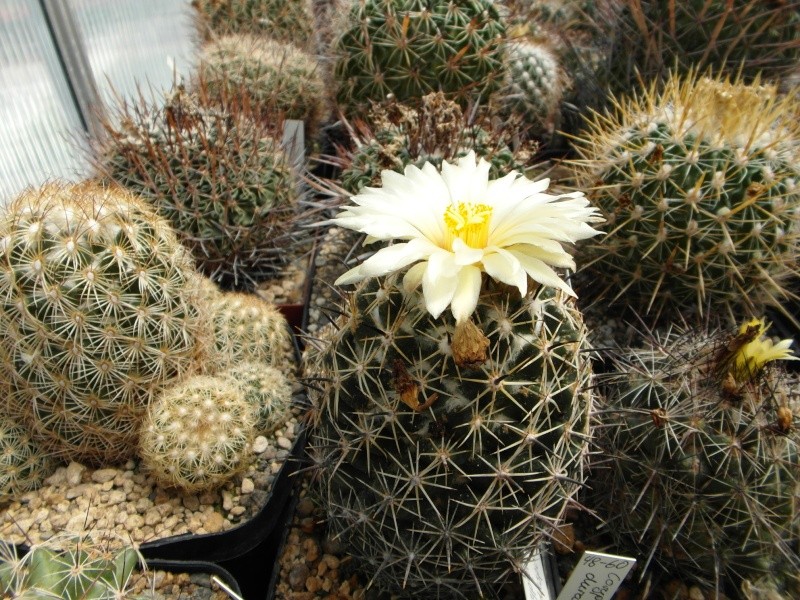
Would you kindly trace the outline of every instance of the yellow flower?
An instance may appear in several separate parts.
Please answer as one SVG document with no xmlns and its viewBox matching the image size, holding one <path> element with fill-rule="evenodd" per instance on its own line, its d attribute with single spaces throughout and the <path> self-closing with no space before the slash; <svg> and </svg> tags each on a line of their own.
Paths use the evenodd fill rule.
<svg viewBox="0 0 800 600">
<path fill-rule="evenodd" d="M 761 371 L 766 364 L 775 360 L 797 360 L 790 348 L 793 340 L 789 339 L 781 340 L 776 344 L 764 335 L 769 326 L 765 324 L 764 318 L 758 319 L 754 318 L 742 325 L 739 331 L 739 337 L 747 340 L 738 349 L 733 357 L 731 367 L 731 373 L 737 381 L 743 382 L 750 380 Z"/>
<path fill-rule="evenodd" d="M 436 318 L 449 306 L 459 324 L 469 318 L 477 304 L 483 271 L 496 280 L 518 288 L 523 296 L 527 291 L 528 279 L 575 294 L 551 267 L 575 269 L 574 261 L 561 245 L 599 234 L 587 223 L 603 221 L 581 192 L 559 195 L 545 194 L 550 180 L 532 181 L 514 171 L 499 179 L 489 180 L 489 163 L 471 152 L 454 164 L 443 161 L 441 173 L 429 162 L 421 168 L 407 166 L 403 174 L 390 171 L 382 172 L 382 188 L 368 188 L 352 198 L 354 205 L 345 208 L 332 222 L 340 226 L 368 234 L 367 242 L 395 240 L 401 241 L 381 249 L 368 259 L 339 278 L 336 284 L 351 284 L 372 276 L 380 276 L 409 267 L 404 278 L 405 287 L 412 290 L 421 284 L 427 310 Z"/>
</svg>

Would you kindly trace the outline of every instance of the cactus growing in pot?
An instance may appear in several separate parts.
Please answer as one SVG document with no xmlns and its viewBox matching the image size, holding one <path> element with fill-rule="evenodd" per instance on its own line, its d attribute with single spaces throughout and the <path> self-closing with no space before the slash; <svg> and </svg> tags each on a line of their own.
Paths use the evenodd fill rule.
<svg viewBox="0 0 800 600">
<path fill-rule="evenodd" d="M 487 591 L 482 586 L 500 582 L 523 563 L 544 537 L 551 533 L 582 480 L 587 447 L 591 374 L 581 316 L 570 300 L 571 289 L 549 266 L 570 267 L 573 261 L 560 245 L 596 234 L 588 224 L 596 217 L 580 194 L 558 197 L 545 194 L 547 182 L 531 182 L 515 172 L 489 182 L 489 163 L 471 153 L 454 164 L 443 161 L 441 174 L 432 164 L 406 167 L 403 175 L 385 170 L 382 189 L 366 189 L 333 222 L 384 240 L 399 238 L 402 242 L 384 248 L 337 280 L 340 285 L 371 277 L 348 298 L 341 317 L 317 351 L 309 351 L 309 368 L 319 383 L 309 446 L 318 471 L 317 488 L 334 532 L 349 544 L 348 552 L 371 572 L 374 585 L 405 597 L 415 594 L 462 597 Z M 557 288 L 528 285 L 529 277 Z M 401 281 L 394 272 L 412 264 Z"/>
<path fill-rule="evenodd" d="M 0 222 L 0 365 L 12 388 L 4 407 L 27 426 L 49 452 L 94 463 L 114 463 L 128 458 L 136 449 L 139 423 L 153 395 L 169 380 L 193 372 L 205 357 L 212 335 L 199 295 L 199 282 L 192 261 L 167 222 L 137 197 L 120 188 L 105 188 L 95 183 L 72 185 L 54 183 L 25 191 L 9 205 Z"/>
<path fill-rule="evenodd" d="M 608 235 L 600 242 L 583 247 L 588 278 L 606 301 L 627 303 L 641 315 L 649 314 L 655 319 L 670 312 L 704 313 L 709 305 L 733 322 L 741 310 L 756 312 L 792 296 L 786 282 L 797 273 L 800 242 L 800 161 L 798 157 L 800 125 L 795 117 L 797 96 L 779 97 L 774 87 L 694 76 L 684 78 L 674 74 L 661 92 L 654 85 L 640 98 L 620 101 L 613 114 L 592 116 L 588 134 L 576 144 L 582 160 L 577 161 L 579 185 L 590 189 L 589 196 L 608 220 Z"/>
<path fill-rule="evenodd" d="M 766 328 L 764 319 L 751 319 L 732 335 L 724 331 L 705 333 L 669 331 L 642 348 L 627 348 L 614 353 L 615 368 L 601 380 L 607 393 L 598 410 L 600 428 L 597 478 L 605 481 L 583 500 L 604 519 L 619 551 L 642 557 L 643 576 L 653 572 L 655 564 L 667 573 L 681 573 L 686 580 L 704 586 L 717 595 L 733 593 L 739 588 L 771 587 L 793 599 L 800 590 L 797 549 L 798 493 L 800 486 L 800 400 L 797 375 L 780 370 L 772 361 L 791 358 L 790 339 L 774 343 L 764 335 Z"/>
</svg>

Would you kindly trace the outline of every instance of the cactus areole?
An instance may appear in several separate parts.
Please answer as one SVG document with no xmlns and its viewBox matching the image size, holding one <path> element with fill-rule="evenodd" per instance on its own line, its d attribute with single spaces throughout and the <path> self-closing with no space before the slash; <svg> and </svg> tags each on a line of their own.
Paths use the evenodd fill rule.
<svg viewBox="0 0 800 600">
<path fill-rule="evenodd" d="M 524 259 L 527 240 L 546 246 L 551 263 L 558 265 L 560 244 L 542 233 L 549 218 L 551 236 L 559 224 L 569 242 L 594 234 L 588 224 L 594 214 L 579 194 L 560 199 L 543 193 L 547 183 L 529 181 L 514 174 L 488 182 L 488 166 L 469 155 L 454 165 L 444 162 L 442 174 L 430 165 L 406 168 L 405 176 L 385 171 L 383 190 L 367 188 L 336 221 L 378 237 L 391 231 L 408 242 L 379 250 L 374 257 L 342 277 L 342 282 L 368 277 L 350 297 L 334 330 L 309 358 L 321 383 L 315 407 L 311 454 L 319 470 L 318 489 L 334 533 L 350 544 L 349 551 L 373 578 L 372 585 L 401 596 L 462 597 L 487 594 L 523 563 L 541 540 L 557 525 L 566 505 L 583 481 L 591 400 L 588 383 L 591 376 L 581 315 L 573 306 L 569 287 L 548 267 L 538 272 Z M 402 281 L 393 273 L 380 277 L 381 260 L 428 243 L 431 255 L 393 259 L 393 267 L 419 260 Z M 558 283 L 557 287 L 527 286 L 528 276 Z M 514 258 L 521 256 L 521 275 L 510 282 Z M 506 227 L 529 232 L 515 238 Z M 504 270 L 494 266 L 500 259 L 510 261 Z M 539 204 L 526 214 L 527 202 Z"/>
</svg>

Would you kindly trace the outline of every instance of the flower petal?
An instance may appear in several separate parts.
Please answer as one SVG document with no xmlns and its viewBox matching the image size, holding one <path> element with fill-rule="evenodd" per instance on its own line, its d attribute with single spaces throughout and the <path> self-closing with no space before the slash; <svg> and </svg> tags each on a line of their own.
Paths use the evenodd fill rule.
<svg viewBox="0 0 800 600">
<path fill-rule="evenodd" d="M 481 288 L 481 271 L 478 267 L 468 266 L 461 269 L 458 276 L 458 280 L 451 303 L 451 311 L 455 318 L 458 324 L 469 318 L 476 308 Z"/>
<path fill-rule="evenodd" d="M 355 282 L 370 277 L 384 275 L 398 270 L 412 263 L 427 257 L 434 248 L 424 240 L 414 239 L 407 243 L 396 244 L 380 249 L 357 267 L 347 272 L 335 281 L 337 286 Z"/>
<path fill-rule="evenodd" d="M 434 318 L 438 318 L 451 302 L 457 286 L 459 268 L 455 265 L 452 254 L 447 252 L 442 252 L 431 255 L 422 280 L 425 303 L 428 311 Z"/>
<path fill-rule="evenodd" d="M 496 280 L 518 288 L 521 295 L 525 295 L 527 288 L 527 274 L 518 260 L 515 255 L 500 248 L 487 249 L 487 252 L 482 261 L 485 270 L 488 275 Z"/>
<path fill-rule="evenodd" d="M 484 250 L 470 247 L 464 241 L 459 238 L 455 238 L 452 245 L 452 249 L 454 256 L 455 264 L 460 266 L 467 265 L 471 265 L 481 261 L 484 255 Z"/>
</svg>

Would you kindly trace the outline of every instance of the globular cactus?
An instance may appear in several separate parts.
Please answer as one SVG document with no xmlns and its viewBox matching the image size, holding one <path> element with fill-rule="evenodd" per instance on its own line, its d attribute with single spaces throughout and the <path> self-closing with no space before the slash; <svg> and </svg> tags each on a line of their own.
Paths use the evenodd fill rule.
<svg viewBox="0 0 800 600">
<path fill-rule="evenodd" d="M 153 396 L 170 380 L 193 372 L 204 359 L 212 336 L 205 309 L 199 299 L 194 264 L 167 222 L 137 197 L 121 189 L 90 183 L 74 185 L 54 183 L 25 191 L 10 204 L 0 220 L 0 365 L 12 387 L 4 407 L 31 431 L 49 453 L 94 463 L 112 463 L 124 460 L 135 451 L 140 420 Z"/>
<path fill-rule="evenodd" d="M 258 362 L 246 361 L 234 364 L 219 373 L 219 376 L 227 378 L 238 386 L 246 399 L 252 406 L 256 415 L 256 422 L 255 426 L 257 435 L 267 435 L 283 425 L 291 417 L 292 399 L 292 387 L 286 376 L 279 370 Z"/>
<path fill-rule="evenodd" d="M 20 556 L 17 549 L 0 542 L 0 591 L 4 598 L 48 598 L 92 600 L 118 600 L 135 597 L 131 584 L 134 571 L 145 561 L 135 548 L 107 533 L 100 535 L 95 533 L 78 536 L 70 534 L 60 534 L 42 543 L 32 545 L 25 555 Z"/>
<path fill-rule="evenodd" d="M 285 153 L 268 125 L 258 122 L 245 110 L 221 110 L 210 105 L 209 97 L 189 93 L 178 87 L 162 103 L 140 99 L 136 104 L 118 106 L 116 118 L 103 120 L 106 137 L 97 143 L 95 161 L 99 173 L 148 200 L 171 222 L 183 243 L 190 248 L 200 270 L 221 285 L 246 288 L 274 275 L 285 261 L 297 212 L 298 182 Z"/>
<path fill-rule="evenodd" d="M 142 426 L 139 453 L 144 465 L 159 483 L 166 487 L 175 487 L 187 493 L 195 493 L 218 488 L 248 466 L 247 460 L 255 434 L 256 415 L 252 405 L 245 397 L 238 385 L 223 377 L 195 376 L 168 388 L 152 403 Z"/>
<path fill-rule="evenodd" d="M 223 365 L 239 363 L 243 361 L 255 362 L 268 366 L 283 367 L 290 362 L 293 366 L 291 333 L 285 318 L 275 306 L 251 294 L 229 292 L 219 294 L 209 302 L 214 326 L 216 357 Z"/>
<path fill-rule="evenodd" d="M 591 400 L 588 388 L 590 370 L 581 315 L 562 292 L 540 287 L 523 297 L 503 286 L 486 282 L 473 317 L 475 326 L 488 337 L 485 363 L 467 366 L 453 357 L 454 321 L 450 314 L 433 319 L 417 292 L 405 293 L 399 281 L 391 276 L 365 281 L 345 303 L 344 313 L 322 347 L 311 353 L 309 369 L 322 391 L 315 396 L 315 420 L 309 444 L 312 458 L 319 471 L 316 483 L 332 535 L 348 544 L 348 551 L 372 578 L 372 584 L 403 597 L 471 597 L 488 594 L 514 571 L 552 530 L 583 479 Z"/>
<path fill-rule="evenodd" d="M 676 69 L 681 72 L 713 70 L 717 74 L 738 75 L 747 81 L 759 76 L 763 79 L 779 79 L 795 68 L 800 55 L 800 1 L 792 0 L 690 0 L 681 2 L 656 0 L 623 0 L 618 32 L 611 65 L 612 89 L 623 93 L 643 79 L 646 83 L 667 77 L 668 71 Z"/>
<path fill-rule="evenodd" d="M 562 70 L 558 56 L 546 42 L 520 38 L 508 43 L 506 48 L 508 69 L 507 81 L 502 94 L 504 106 L 513 113 L 521 116 L 529 127 L 545 133 L 552 133 L 557 124 L 563 93 L 568 81 Z"/>
<path fill-rule="evenodd" d="M 309 0 L 193 0 L 192 3 L 198 12 L 202 28 L 207 30 L 210 38 L 231 34 L 251 34 L 297 45 L 304 48 L 313 49 L 315 32 L 313 12 Z"/>
<path fill-rule="evenodd" d="M 281 118 L 300 120 L 304 122 L 306 135 L 313 138 L 326 111 L 325 100 L 325 87 L 318 64 L 311 55 L 289 44 L 279 42 L 269 38 L 250 35 L 229 35 L 213 40 L 205 45 L 199 68 L 198 85 L 204 86 L 206 92 L 211 99 L 223 103 L 232 100 L 248 104 L 254 116 L 266 120 Z"/>
<path fill-rule="evenodd" d="M 374 105 L 367 122 L 360 123 L 353 133 L 356 149 L 342 157 L 341 186 L 350 193 L 357 193 L 365 186 L 373 186 L 380 182 L 381 171 L 388 169 L 402 173 L 406 165 L 413 164 L 420 166 L 426 162 L 438 165 L 444 160 L 453 160 L 472 152 L 491 163 L 491 174 L 494 178 L 510 170 L 524 171 L 536 153 L 538 146 L 532 142 L 519 142 L 513 139 L 518 121 L 511 117 L 503 128 L 494 127 L 489 119 L 476 115 L 465 115 L 460 107 L 440 92 L 424 95 L 418 107 L 395 102 Z"/>
<path fill-rule="evenodd" d="M 55 468 L 57 462 L 52 459 L 31 436 L 28 430 L 6 415 L 2 415 L 0 419 L 0 505 L 18 498 L 23 493 L 36 489 L 41 486 L 45 478 L 49 476 Z M 9 389 L 5 387 L 2 397 L 7 397 Z"/>
<path fill-rule="evenodd" d="M 797 157 L 800 125 L 793 115 L 797 97 L 779 97 L 773 87 L 709 78 L 682 78 L 675 75 L 659 93 L 654 85 L 640 98 L 620 102 L 614 113 L 592 117 L 587 135 L 576 144 L 580 153 L 578 182 L 607 219 L 607 237 L 583 247 L 586 253 L 580 258 L 592 283 L 582 288 L 588 296 L 600 289 L 607 301 L 625 301 L 641 315 L 657 316 L 671 312 L 706 314 L 709 306 L 724 317 L 732 318 L 742 310 L 757 312 L 765 305 L 778 305 L 787 296 L 786 282 L 797 271 L 800 236 L 800 162 Z"/>
<path fill-rule="evenodd" d="M 664 573 L 704 587 L 712 594 L 733 596 L 745 580 L 754 589 L 766 582 L 790 599 L 800 591 L 797 525 L 800 511 L 797 501 L 800 484 L 800 396 L 797 391 L 798 377 L 781 370 L 772 360 L 790 358 L 789 339 L 776 344 L 764 337 L 764 320 L 754 319 L 744 324 L 737 333 L 684 333 L 673 330 L 651 340 L 644 349 L 626 348 L 613 354 L 614 369 L 602 379 L 607 397 L 598 410 L 600 438 L 595 488 L 584 501 L 606 521 L 606 530 L 614 537 L 616 552 L 633 554 L 641 560 L 642 575 Z"/>
<path fill-rule="evenodd" d="M 347 4 L 346 19 L 340 24 L 333 50 L 335 62 L 334 77 L 338 85 L 337 100 L 344 113 L 351 114 L 369 105 L 369 101 L 382 102 L 390 95 L 399 102 L 409 102 L 431 92 L 440 91 L 463 105 L 472 100 L 486 102 L 503 81 L 502 43 L 506 31 L 496 4 L 488 0 L 470 0 L 459 2 L 444 0 L 353 0 Z"/>
</svg>

